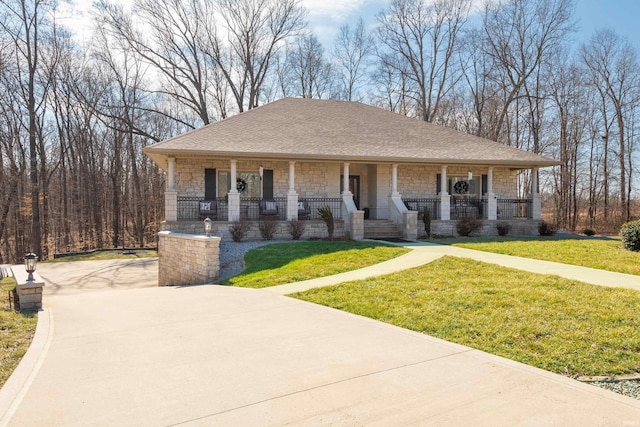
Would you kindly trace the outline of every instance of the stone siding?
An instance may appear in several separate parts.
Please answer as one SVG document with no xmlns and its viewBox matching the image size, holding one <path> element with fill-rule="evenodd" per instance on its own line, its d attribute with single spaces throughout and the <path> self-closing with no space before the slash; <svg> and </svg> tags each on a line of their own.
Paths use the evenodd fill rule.
<svg viewBox="0 0 640 427">
<path fill-rule="evenodd" d="M 200 235 L 204 235 L 204 225 L 202 221 L 179 221 L 175 222 L 162 222 L 162 228 L 164 231 Z M 327 229 L 325 223 L 321 220 L 304 220 L 300 222 L 305 225 L 305 229 L 301 239 L 320 239 L 328 237 Z M 214 221 L 212 235 L 218 236 L 225 241 L 233 240 L 229 231 L 234 222 L 226 222 Z M 290 227 L 288 221 L 276 221 L 276 229 L 274 235 L 274 239 L 291 239 Z M 243 240 L 262 240 L 258 221 L 247 221 L 249 225 L 249 229 Z M 345 230 L 344 221 L 340 220 L 335 220 L 334 225 L 334 238 L 345 238 Z"/>
<path fill-rule="evenodd" d="M 162 230 L 159 234 L 158 250 L 159 264 L 159 286 L 172 286 L 195 285 L 211 283 L 218 278 L 220 268 L 219 255 L 219 246 L 221 239 L 217 237 L 208 237 L 201 235 L 191 235 Z"/>
<path fill-rule="evenodd" d="M 535 236 L 539 235 L 538 230 L 541 221 L 533 220 L 525 220 L 518 219 L 514 220 L 481 220 L 482 227 L 476 235 L 487 236 L 498 236 L 496 225 L 507 223 L 511 225 L 511 229 L 508 235 L 519 236 Z M 433 220 L 431 223 L 431 235 L 438 237 L 458 237 L 456 226 L 457 221 L 449 221 Z M 424 237 L 424 227 L 418 227 L 420 236 Z"/>
</svg>

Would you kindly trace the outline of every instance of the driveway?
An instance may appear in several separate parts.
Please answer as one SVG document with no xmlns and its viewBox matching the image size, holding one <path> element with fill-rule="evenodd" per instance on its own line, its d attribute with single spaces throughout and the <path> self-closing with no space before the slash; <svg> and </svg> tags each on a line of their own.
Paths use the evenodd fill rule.
<svg viewBox="0 0 640 427">
<path fill-rule="evenodd" d="M 159 288 L 152 286 L 156 269 L 152 262 L 104 261 L 91 263 L 55 264 L 39 269 L 48 281 L 45 302 L 33 348 L 41 349 L 29 377 L 9 405 L 0 408 L 0 425 L 112 426 L 231 425 L 235 426 L 276 425 L 472 425 L 476 426 L 551 425 L 575 426 L 640 425 L 639 401 L 499 357 L 368 319 L 260 290 L 213 286 Z"/>
</svg>

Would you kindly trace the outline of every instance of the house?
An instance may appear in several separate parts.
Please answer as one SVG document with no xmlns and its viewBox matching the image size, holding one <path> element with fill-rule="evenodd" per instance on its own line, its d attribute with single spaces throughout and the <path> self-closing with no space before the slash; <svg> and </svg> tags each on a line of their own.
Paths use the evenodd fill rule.
<svg viewBox="0 0 640 427">
<path fill-rule="evenodd" d="M 536 234 L 541 217 L 541 206 L 536 179 L 538 168 L 558 165 L 557 161 L 495 142 L 356 102 L 285 98 L 144 148 L 144 152 L 167 172 L 164 229 L 183 232 L 201 233 L 203 218 L 210 217 L 214 222 L 216 232 L 227 238 L 230 224 L 239 220 L 252 221 L 257 234 L 257 219 L 268 218 L 279 220 L 279 233 L 286 236 L 287 220 L 296 219 L 307 221 L 306 237 L 321 237 L 325 229 L 318 215 L 318 207 L 330 206 L 337 223 L 336 233 L 355 239 L 384 235 L 415 239 L 423 229 L 422 218 L 427 209 L 432 219 L 432 234 L 455 235 L 455 222 L 461 218 L 471 216 L 483 220 L 483 234 L 495 234 L 497 221 L 510 221 L 513 234 Z M 517 172 L 524 169 L 531 169 L 531 191 L 522 198 L 517 192 Z"/>
</svg>

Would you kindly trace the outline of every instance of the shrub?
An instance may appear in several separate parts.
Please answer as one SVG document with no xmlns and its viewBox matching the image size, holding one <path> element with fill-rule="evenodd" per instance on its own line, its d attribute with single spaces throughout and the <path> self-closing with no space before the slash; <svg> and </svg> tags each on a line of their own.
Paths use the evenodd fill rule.
<svg viewBox="0 0 640 427">
<path fill-rule="evenodd" d="M 540 236 L 552 236 L 556 233 L 557 229 L 555 225 L 542 221 L 538 227 L 538 231 Z"/>
<path fill-rule="evenodd" d="M 292 237 L 293 240 L 299 240 L 303 234 L 305 229 L 305 224 L 301 221 L 294 219 L 293 219 L 289 221 L 290 233 Z"/>
<path fill-rule="evenodd" d="M 460 236 L 469 236 L 473 233 L 479 230 L 482 226 L 482 222 L 478 219 L 474 217 L 470 216 L 468 217 L 464 217 L 458 220 L 456 224 L 456 230 Z"/>
<path fill-rule="evenodd" d="M 505 222 L 501 222 L 496 225 L 497 231 L 499 236 L 504 236 L 508 235 L 511 230 L 511 224 Z"/>
<path fill-rule="evenodd" d="M 431 217 L 430 210 L 426 208 L 425 208 L 423 216 L 423 219 L 424 227 L 427 237 L 431 237 Z"/>
<path fill-rule="evenodd" d="M 272 240 L 274 236 L 276 229 L 276 219 L 269 217 L 260 220 L 258 226 L 263 240 Z"/>
<path fill-rule="evenodd" d="M 583 234 L 587 236 L 593 236 L 597 233 L 596 232 L 594 229 L 590 228 L 586 228 L 583 230 Z"/>
<path fill-rule="evenodd" d="M 234 242 L 240 242 L 245 236 L 248 231 L 249 231 L 250 227 L 249 223 L 242 221 L 236 221 L 232 223 L 230 229 L 230 233 L 232 238 Z"/>
<path fill-rule="evenodd" d="M 322 206 L 324 207 L 318 208 L 318 212 L 320 216 L 325 223 L 326 224 L 329 238 L 331 240 L 333 239 L 334 227 L 334 221 L 332 212 L 329 206 Z"/>
<path fill-rule="evenodd" d="M 631 221 L 633 222 L 628 222 L 622 225 L 620 233 L 622 240 L 622 245 L 625 249 L 633 251 L 640 251 L 640 221 Z"/>
</svg>

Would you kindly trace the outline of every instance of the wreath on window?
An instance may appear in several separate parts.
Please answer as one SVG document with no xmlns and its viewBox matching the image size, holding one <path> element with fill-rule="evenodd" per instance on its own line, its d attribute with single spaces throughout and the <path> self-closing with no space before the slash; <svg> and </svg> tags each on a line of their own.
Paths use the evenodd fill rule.
<svg viewBox="0 0 640 427">
<path fill-rule="evenodd" d="M 247 187 L 247 183 L 244 179 L 240 178 L 237 178 L 236 181 L 236 188 L 239 193 L 241 193 L 245 191 Z"/>
<path fill-rule="evenodd" d="M 460 194 L 465 194 L 467 193 L 469 189 L 469 185 L 467 181 L 459 181 L 455 183 L 454 188 L 455 193 Z"/>
</svg>

